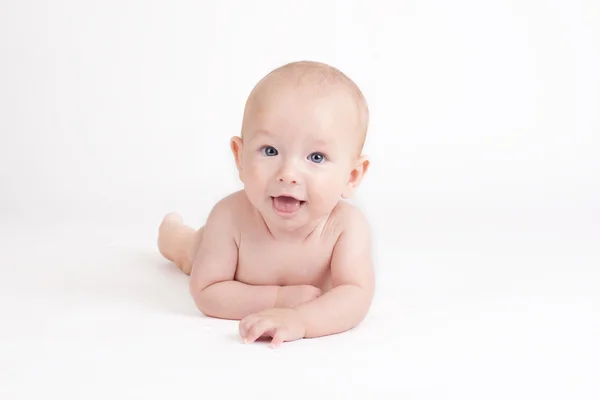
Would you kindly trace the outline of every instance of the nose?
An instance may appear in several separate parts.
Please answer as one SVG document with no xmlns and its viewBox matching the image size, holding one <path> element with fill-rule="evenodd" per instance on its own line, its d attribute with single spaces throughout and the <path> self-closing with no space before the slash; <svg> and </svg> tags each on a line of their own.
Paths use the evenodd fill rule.
<svg viewBox="0 0 600 400">
<path fill-rule="evenodd" d="M 278 175 L 278 181 L 281 183 L 287 184 L 291 184 L 296 185 L 298 182 L 297 178 L 293 175 L 289 173 L 283 173 Z"/>
<path fill-rule="evenodd" d="M 295 185 L 297 184 L 297 180 L 291 178 L 280 176 L 278 180 L 279 180 L 280 183 L 287 183 Z"/>
<path fill-rule="evenodd" d="M 288 165 L 282 167 L 278 173 L 277 177 L 277 181 L 280 183 L 285 184 L 297 185 L 299 181 L 298 173 L 292 168 Z"/>
</svg>

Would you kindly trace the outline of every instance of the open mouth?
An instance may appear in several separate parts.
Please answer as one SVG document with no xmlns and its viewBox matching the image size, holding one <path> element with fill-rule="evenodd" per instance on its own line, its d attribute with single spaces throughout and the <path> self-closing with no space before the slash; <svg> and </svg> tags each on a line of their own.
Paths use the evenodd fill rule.
<svg viewBox="0 0 600 400">
<path fill-rule="evenodd" d="M 293 197 L 289 196 L 279 196 L 275 197 L 272 197 L 273 206 L 276 211 L 281 214 L 285 214 L 287 215 L 296 213 L 300 208 L 304 205 L 305 201 L 299 200 Z"/>
</svg>

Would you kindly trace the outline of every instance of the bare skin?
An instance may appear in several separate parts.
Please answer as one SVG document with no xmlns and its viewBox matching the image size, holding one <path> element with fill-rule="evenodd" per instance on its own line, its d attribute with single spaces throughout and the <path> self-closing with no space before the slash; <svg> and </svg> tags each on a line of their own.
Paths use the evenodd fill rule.
<svg viewBox="0 0 600 400">
<path fill-rule="evenodd" d="M 222 200 L 223 204 L 232 211 L 232 217 L 237 223 L 231 227 L 239 241 L 236 245 L 238 254 L 238 261 L 235 272 L 235 280 L 251 285 L 267 285 L 284 286 L 305 285 L 313 287 L 315 293 L 321 294 L 331 288 L 330 258 L 335 244 L 338 240 L 345 215 L 357 211 L 349 204 L 341 202 L 330 216 L 325 220 L 302 242 L 280 242 L 273 237 L 259 215 L 255 214 L 242 190 Z M 177 265 L 186 275 L 190 275 L 195 257 L 201 245 L 204 232 L 204 226 L 197 230 L 183 224 L 182 217 L 174 212 L 166 216 L 160 226 L 159 231 L 158 247 L 163 256 Z M 307 295 L 307 300 L 311 300 L 317 296 Z"/>
<path fill-rule="evenodd" d="M 158 247 L 162 255 L 167 259 L 175 263 L 186 275 L 190 275 L 192 268 L 193 260 L 198 250 L 201 243 L 204 230 L 204 227 L 196 230 L 184 224 L 181 216 L 175 213 L 169 213 L 163 220 L 159 228 Z"/>
<path fill-rule="evenodd" d="M 264 223 L 260 220 L 260 216 L 253 212 L 244 192 L 240 190 L 222 201 L 221 207 L 226 208 L 232 213 L 231 220 L 237 222 L 231 228 L 236 244 L 238 258 L 235 270 L 228 273 L 237 281 L 249 285 L 259 286 L 270 285 L 278 288 L 296 286 L 296 292 L 288 298 L 280 296 L 279 301 L 275 302 L 277 306 L 290 307 L 316 298 L 331 287 L 331 278 L 329 263 L 333 246 L 339 234 L 336 230 L 336 221 L 339 217 L 339 211 L 322 224 L 303 242 L 282 243 L 273 238 Z M 201 245 L 205 227 L 196 230 L 183 224 L 180 215 L 172 213 L 165 217 L 159 229 L 159 249 L 164 256 L 175 263 L 185 274 L 190 275 L 195 257 Z M 242 319 L 244 312 L 235 316 L 237 311 L 232 309 L 232 314 L 227 316 L 221 313 L 221 318 Z"/>
<path fill-rule="evenodd" d="M 203 227 L 197 230 L 184 224 L 179 215 L 172 213 L 165 217 L 159 229 L 158 247 L 162 254 L 190 276 L 190 291 L 199 310 L 210 317 L 240 320 L 239 332 L 244 341 L 251 342 L 263 336 L 271 337 L 273 347 L 289 341 L 338 333 L 351 329 L 362 321 L 369 309 L 374 290 L 369 224 L 360 211 L 342 199 L 350 197 L 359 184 L 369 164 L 366 158 L 355 153 L 364 139 L 364 128 L 356 123 L 364 120 L 347 88 L 348 82 L 335 80 L 323 90 L 322 80 L 313 79 L 315 64 L 301 65 L 269 75 L 259 83 L 251 95 L 244 116 L 242 137 L 233 137 L 231 147 L 244 189 L 226 197 L 215 205 Z M 320 73 L 331 73 L 329 67 L 316 65 Z M 298 86 L 301 77 L 308 82 Z"/>
</svg>

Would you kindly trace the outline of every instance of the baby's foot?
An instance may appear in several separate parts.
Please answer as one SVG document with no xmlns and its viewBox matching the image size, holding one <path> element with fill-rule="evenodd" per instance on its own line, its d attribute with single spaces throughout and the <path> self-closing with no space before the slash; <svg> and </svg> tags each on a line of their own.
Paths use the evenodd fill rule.
<svg viewBox="0 0 600 400">
<path fill-rule="evenodd" d="M 162 226 L 171 222 L 175 222 L 180 224 L 183 223 L 183 219 L 182 219 L 181 215 L 175 212 L 171 212 L 165 216 L 161 224 L 161 228 L 164 227 Z"/>
<path fill-rule="evenodd" d="M 173 262 L 187 275 L 191 274 L 193 256 L 197 250 L 202 233 L 202 229 L 197 231 L 190 227 L 183 224 L 183 219 L 178 213 L 169 213 L 164 218 L 159 228 L 158 243 L 159 250 L 164 257 Z"/>
<path fill-rule="evenodd" d="M 173 212 L 166 215 L 160 225 L 158 236 L 158 246 L 159 250 L 164 257 L 171 261 L 176 262 L 177 242 L 178 237 L 177 233 L 183 222 L 182 217 L 177 213 Z"/>
</svg>

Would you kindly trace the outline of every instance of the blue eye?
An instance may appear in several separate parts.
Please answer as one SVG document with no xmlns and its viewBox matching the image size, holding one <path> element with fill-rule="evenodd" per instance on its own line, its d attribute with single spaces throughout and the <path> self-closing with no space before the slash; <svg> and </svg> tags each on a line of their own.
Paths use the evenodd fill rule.
<svg viewBox="0 0 600 400">
<path fill-rule="evenodd" d="M 324 162 L 326 158 L 324 154 L 317 152 L 313 153 L 311 153 L 308 158 L 311 161 L 318 164 Z"/>
<path fill-rule="evenodd" d="M 263 155 L 270 157 L 278 155 L 278 152 L 274 147 L 270 146 L 266 146 L 261 149 Z"/>
</svg>

